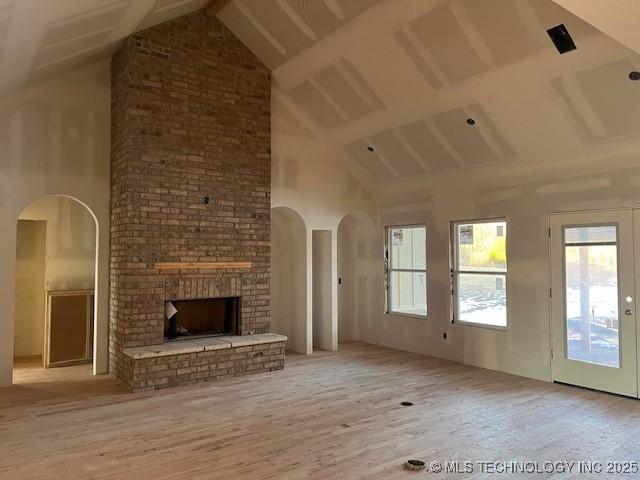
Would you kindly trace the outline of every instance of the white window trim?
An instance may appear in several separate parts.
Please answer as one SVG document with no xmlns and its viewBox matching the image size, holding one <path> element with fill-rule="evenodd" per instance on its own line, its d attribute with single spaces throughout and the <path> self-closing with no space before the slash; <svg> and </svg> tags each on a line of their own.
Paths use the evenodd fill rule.
<svg viewBox="0 0 640 480">
<path fill-rule="evenodd" d="M 493 217 L 491 218 L 486 218 L 467 220 L 458 220 L 450 222 L 450 270 L 451 295 L 450 310 L 451 316 L 450 320 L 451 324 L 499 331 L 504 332 L 508 330 L 509 323 L 508 292 L 508 263 L 509 223 L 507 217 Z M 475 274 L 504 275 L 504 284 L 506 305 L 505 326 L 496 325 L 472 322 L 461 320 L 458 310 L 457 291 L 457 282 L 459 273 Z M 465 270 L 460 272 L 458 268 L 458 257 L 457 253 L 458 239 L 458 232 L 457 225 L 463 225 L 493 223 L 494 222 L 504 222 L 506 226 L 505 252 L 507 260 L 507 267 L 504 272 L 500 271 L 483 271 Z"/>
<path fill-rule="evenodd" d="M 427 225 L 423 223 L 418 224 L 398 225 L 390 225 L 385 227 L 385 256 L 384 261 L 385 275 L 384 279 L 385 295 L 385 314 L 389 315 L 413 318 L 422 319 L 427 319 L 428 313 L 428 275 L 427 271 L 428 267 L 427 248 Z M 427 314 L 423 315 L 419 314 L 414 314 L 394 311 L 390 309 L 391 303 L 390 277 L 392 272 L 425 272 L 425 298 L 427 298 Z M 425 228 L 425 269 L 407 269 L 391 268 L 390 256 L 391 232 L 394 229 L 408 229 L 411 228 Z"/>
</svg>

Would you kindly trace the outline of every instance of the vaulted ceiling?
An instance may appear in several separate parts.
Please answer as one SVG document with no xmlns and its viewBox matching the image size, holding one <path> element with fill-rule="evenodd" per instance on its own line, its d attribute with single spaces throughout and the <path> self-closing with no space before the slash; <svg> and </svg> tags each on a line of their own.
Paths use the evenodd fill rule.
<svg viewBox="0 0 640 480">
<path fill-rule="evenodd" d="M 598 0 L 227 0 L 217 16 L 273 71 L 273 111 L 274 155 L 286 160 L 323 157 L 346 164 L 352 171 L 377 184 L 417 178 L 434 178 L 441 173 L 478 168 L 498 170 L 510 166 L 552 163 L 608 152 L 640 150 L 640 82 L 629 81 L 629 71 L 640 69 L 640 58 L 631 48 L 640 47 L 637 29 L 624 28 L 636 0 L 621 0 L 615 4 Z M 5 90 L 111 55 L 121 39 L 138 30 L 206 6 L 209 0 L 0 0 L 0 90 Z M 545 31 L 558 24 L 566 24 L 578 49 L 560 56 Z"/>
<path fill-rule="evenodd" d="M 640 56 L 550 0 L 230 0 L 218 17 L 274 71 L 274 153 L 285 156 L 314 156 L 312 150 L 322 144 L 322 154 L 339 159 L 376 183 L 433 176 L 463 168 L 503 169 L 512 166 L 557 162 L 633 145 L 640 153 L 640 82 L 629 81 L 629 72 L 640 67 Z M 576 50 L 560 56 L 545 30 L 564 23 L 578 46 Z M 580 5 L 581 1 L 557 0 Z"/>
<path fill-rule="evenodd" d="M 109 57 L 123 38 L 136 31 L 204 7 L 211 0 L 0 0 L 0 91 L 6 92 L 27 82 L 58 73 L 87 62 Z"/>
</svg>

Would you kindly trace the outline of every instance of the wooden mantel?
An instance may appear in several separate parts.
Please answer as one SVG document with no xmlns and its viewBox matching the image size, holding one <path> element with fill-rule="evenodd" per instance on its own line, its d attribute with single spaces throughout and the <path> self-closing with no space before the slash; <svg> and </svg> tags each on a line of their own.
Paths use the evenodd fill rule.
<svg viewBox="0 0 640 480">
<path fill-rule="evenodd" d="M 189 269 L 208 270 L 242 269 L 252 269 L 252 262 L 159 262 L 154 264 L 154 268 L 161 271 L 170 270 L 185 270 Z"/>
</svg>

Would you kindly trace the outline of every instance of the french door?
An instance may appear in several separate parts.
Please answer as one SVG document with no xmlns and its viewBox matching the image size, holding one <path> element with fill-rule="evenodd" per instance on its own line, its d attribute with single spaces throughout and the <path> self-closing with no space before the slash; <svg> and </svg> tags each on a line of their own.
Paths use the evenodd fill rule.
<svg viewBox="0 0 640 480">
<path fill-rule="evenodd" d="M 550 259 L 551 287 L 552 379 L 556 381 L 638 398 L 638 380 L 636 302 L 636 271 L 634 258 L 640 259 L 640 213 L 632 210 L 610 210 L 604 211 L 555 214 L 550 215 Z"/>
</svg>

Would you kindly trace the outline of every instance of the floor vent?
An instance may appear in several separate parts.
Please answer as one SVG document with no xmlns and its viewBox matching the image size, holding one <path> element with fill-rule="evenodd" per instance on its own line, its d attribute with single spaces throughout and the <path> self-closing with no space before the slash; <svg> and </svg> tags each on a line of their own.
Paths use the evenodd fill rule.
<svg viewBox="0 0 640 480">
<path fill-rule="evenodd" d="M 411 459 L 405 463 L 405 468 L 409 470 L 418 471 L 425 470 L 426 466 L 425 462 L 421 460 Z"/>
</svg>

